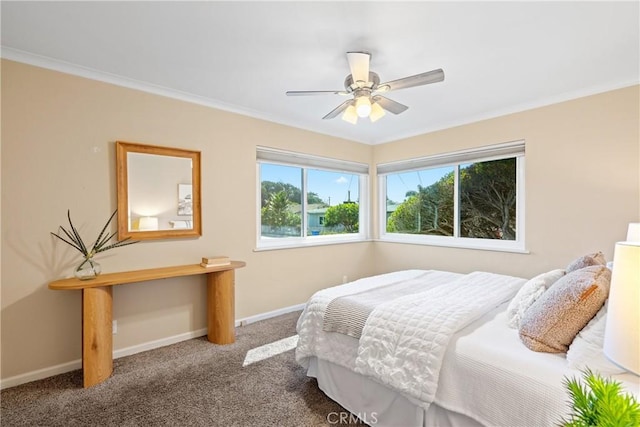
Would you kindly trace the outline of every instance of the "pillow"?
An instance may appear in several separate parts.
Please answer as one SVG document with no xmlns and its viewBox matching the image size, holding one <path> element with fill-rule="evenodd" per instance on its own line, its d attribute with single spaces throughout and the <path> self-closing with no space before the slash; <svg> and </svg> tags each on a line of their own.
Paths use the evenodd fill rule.
<svg viewBox="0 0 640 427">
<path fill-rule="evenodd" d="M 595 315 L 601 308 L 608 296 L 611 276 L 611 271 L 604 266 L 590 266 L 567 274 L 560 279 L 531 306 L 525 313 L 521 321 L 519 332 L 520 337 L 525 346 L 534 351 L 555 353 L 566 352 L 568 348 L 578 333 Z"/>
<path fill-rule="evenodd" d="M 547 289 L 564 275 L 565 271 L 561 269 L 556 269 L 539 275 L 526 282 L 510 302 L 507 311 L 507 323 L 510 328 L 518 329 L 523 315 L 526 311 Z"/>
<path fill-rule="evenodd" d="M 578 334 L 570 345 L 566 355 L 568 366 L 573 369 L 582 370 L 588 368 L 595 372 L 597 371 L 604 375 L 610 375 L 624 373 L 625 370 L 610 362 L 603 353 L 604 335 L 606 323 L 607 309 L 607 304 L 605 304 L 594 317 Z"/>
<path fill-rule="evenodd" d="M 602 252 L 595 253 L 582 256 L 571 262 L 566 268 L 567 273 L 584 268 L 584 267 L 602 265 L 606 265 L 606 260 Z"/>
</svg>

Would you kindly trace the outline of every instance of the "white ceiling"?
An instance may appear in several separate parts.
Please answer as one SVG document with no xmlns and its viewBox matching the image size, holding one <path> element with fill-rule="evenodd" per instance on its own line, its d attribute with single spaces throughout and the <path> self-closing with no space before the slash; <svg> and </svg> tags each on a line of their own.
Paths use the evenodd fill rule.
<svg viewBox="0 0 640 427">
<path fill-rule="evenodd" d="M 640 2 L 620 2 L 313 2 L 307 1 L 285 2 L 21 2 L 1 1 L 1 29 L 3 57 L 184 99 L 263 119 L 370 144 L 375 144 L 639 83 L 640 54 Z M 411 107 L 398 116 L 389 114 L 374 124 L 362 119 L 354 126 L 338 118 L 327 120 L 320 119 L 345 99 L 337 95 L 285 97 L 286 90 L 342 90 L 344 78 L 349 74 L 346 51 L 371 51 L 371 68 L 384 82 L 439 68 L 445 70 L 445 82 L 390 92 L 386 96 Z"/>
</svg>

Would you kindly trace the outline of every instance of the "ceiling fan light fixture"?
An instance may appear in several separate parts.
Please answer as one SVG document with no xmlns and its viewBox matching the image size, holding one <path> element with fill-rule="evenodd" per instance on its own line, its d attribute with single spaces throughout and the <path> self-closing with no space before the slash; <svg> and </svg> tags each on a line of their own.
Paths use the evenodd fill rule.
<svg viewBox="0 0 640 427">
<path fill-rule="evenodd" d="M 374 102 L 371 106 L 371 112 L 369 116 L 370 119 L 372 123 L 375 122 L 381 118 L 385 115 L 385 111 L 384 110 L 379 104 Z"/>
<path fill-rule="evenodd" d="M 342 114 L 342 119 L 356 125 L 359 117 L 369 117 L 371 122 L 375 122 L 384 116 L 386 112 L 397 115 L 406 111 L 409 107 L 386 97 L 380 94 L 387 92 L 435 83 L 443 81 L 445 76 L 442 69 L 438 69 L 382 83 L 378 74 L 369 69 L 371 54 L 363 51 L 346 52 L 351 73 L 344 80 L 344 90 L 322 91 L 287 91 L 286 96 L 333 94 L 353 96 L 353 98 L 345 101 L 325 115 L 322 120 L 332 119 Z"/>
<path fill-rule="evenodd" d="M 352 124 L 356 124 L 358 120 L 358 116 L 355 105 L 349 105 L 351 106 L 347 107 L 342 116 L 342 119 Z"/>
<path fill-rule="evenodd" d="M 359 117 L 367 117 L 371 113 L 372 107 L 370 98 L 367 96 L 361 96 L 356 99 L 355 106 L 356 112 Z"/>
</svg>

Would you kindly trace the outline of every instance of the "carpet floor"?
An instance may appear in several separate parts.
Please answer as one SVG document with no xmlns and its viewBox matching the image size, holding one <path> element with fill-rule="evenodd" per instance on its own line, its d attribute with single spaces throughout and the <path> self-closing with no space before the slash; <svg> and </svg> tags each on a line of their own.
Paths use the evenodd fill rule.
<svg viewBox="0 0 640 427">
<path fill-rule="evenodd" d="M 306 376 L 306 371 L 295 362 L 294 350 L 288 350 L 249 364 L 245 364 L 245 356 L 249 350 L 295 335 L 295 324 L 301 312 L 295 312 L 236 328 L 236 343 L 225 346 L 211 344 L 203 337 L 144 352 L 114 360 L 114 373 L 107 381 L 87 389 L 82 389 L 82 372 L 78 370 L 0 391 L 0 426 L 288 426 L 320 426 L 333 425 L 334 413 L 347 412 L 320 391 L 315 380 Z"/>
</svg>

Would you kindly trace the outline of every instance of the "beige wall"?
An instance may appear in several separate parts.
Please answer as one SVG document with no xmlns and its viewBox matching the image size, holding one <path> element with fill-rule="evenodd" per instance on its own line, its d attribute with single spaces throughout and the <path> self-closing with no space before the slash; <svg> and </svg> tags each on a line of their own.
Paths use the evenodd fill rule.
<svg viewBox="0 0 640 427">
<path fill-rule="evenodd" d="M 560 266 L 584 252 L 601 249 L 610 259 L 614 242 L 624 237 L 627 222 L 640 219 L 638 86 L 378 146 L 368 146 L 137 91 L 2 60 L 2 153 L 1 341 L 2 380 L 80 359 L 80 292 L 47 290 L 47 282 L 70 274 L 79 256 L 48 235 L 64 222 L 67 208 L 90 240 L 116 206 L 114 141 L 121 140 L 187 148 L 202 151 L 203 231 L 202 238 L 144 242 L 110 251 L 99 258 L 104 271 L 119 271 L 198 262 L 201 256 L 224 253 L 248 263 L 236 276 L 236 318 L 241 318 L 305 302 L 314 290 L 341 282 L 344 275 L 352 279 L 378 272 L 420 267 L 467 271 L 478 269 L 528 276 L 545 269 Z M 373 164 L 519 139 L 526 139 L 527 243 L 529 255 L 372 242 L 294 249 L 255 252 L 256 219 L 256 144 Z M 204 278 L 191 277 L 115 287 L 114 313 L 119 329 L 113 343 L 116 350 L 205 328 Z"/>
<path fill-rule="evenodd" d="M 640 220 L 640 110 L 639 87 L 635 86 L 428 134 L 377 146 L 374 150 L 374 163 L 381 163 L 438 153 L 524 139 L 526 145 L 525 188 L 526 247 L 530 253 L 524 254 L 380 243 L 375 248 L 376 272 L 409 267 L 424 267 L 464 272 L 489 269 L 495 272 L 529 277 L 552 268 L 562 268 L 574 258 L 587 252 L 601 250 L 611 261 L 615 242 L 625 238 L 628 223 Z"/>
<path fill-rule="evenodd" d="M 80 359 L 80 291 L 52 291 L 47 288 L 48 281 L 69 276 L 79 260 L 79 254 L 48 234 L 66 221 L 67 208 L 88 240 L 93 239 L 116 206 L 115 141 L 120 140 L 186 148 L 202 151 L 202 190 L 203 236 L 198 239 L 147 241 L 109 251 L 98 258 L 105 272 L 197 263 L 203 255 L 227 254 L 248 264 L 236 273 L 236 317 L 241 318 L 302 303 L 317 289 L 343 282 L 341 277 L 358 278 L 371 271 L 372 243 L 327 246 L 302 249 L 255 252 L 256 220 L 256 144 L 369 163 L 372 147 L 188 103 L 9 61 L 2 61 L 2 241 L 1 300 L 2 379 Z M 115 287 L 114 292 L 114 319 L 118 319 L 118 334 L 114 336 L 114 350 L 205 328 L 205 277 L 191 277 Z"/>
</svg>

